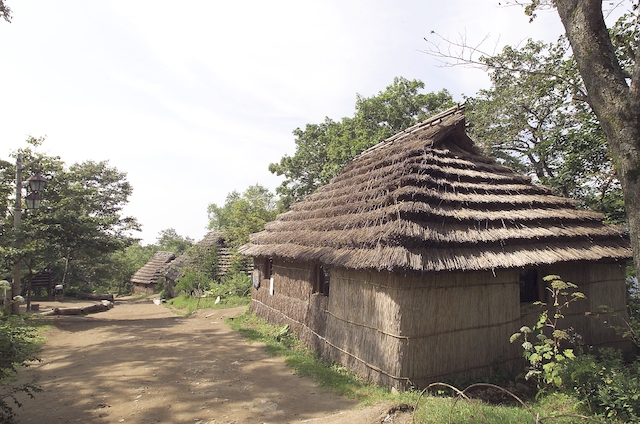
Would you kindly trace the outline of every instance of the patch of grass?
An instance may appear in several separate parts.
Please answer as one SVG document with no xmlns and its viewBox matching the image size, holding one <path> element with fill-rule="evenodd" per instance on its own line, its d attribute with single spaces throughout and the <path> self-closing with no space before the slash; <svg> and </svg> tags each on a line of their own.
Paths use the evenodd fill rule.
<svg viewBox="0 0 640 424">
<path fill-rule="evenodd" d="M 182 295 L 166 301 L 165 305 L 171 308 L 176 313 L 187 316 L 192 314 L 199 309 L 222 309 L 248 305 L 251 298 L 244 296 L 229 296 L 221 299 L 220 303 L 216 304 L 216 297 L 194 297 L 186 295 Z"/>
<path fill-rule="evenodd" d="M 442 395 L 443 391 L 434 390 L 431 394 L 420 395 L 419 391 L 392 392 L 386 388 L 379 387 L 368 383 L 342 366 L 324 361 L 313 351 L 305 347 L 291 332 L 288 326 L 278 326 L 270 324 L 252 314 L 245 312 L 242 316 L 226 319 L 232 329 L 241 333 L 248 341 L 264 343 L 267 352 L 272 355 L 283 357 L 287 365 L 300 375 L 310 377 L 323 389 L 358 400 L 365 406 L 383 402 L 395 405 L 407 404 L 414 407 L 418 401 L 418 406 L 415 412 L 415 423 L 486 423 L 485 418 L 490 423 L 536 423 L 536 416 L 541 418 L 551 416 L 568 415 L 572 416 L 554 418 L 547 421 L 560 424 L 589 421 L 576 417 L 581 414 L 579 400 L 560 393 L 552 393 L 542 396 L 528 405 L 532 412 L 521 406 L 492 405 L 479 400 L 468 401 L 449 396 Z"/>
<path fill-rule="evenodd" d="M 494 405 L 478 400 L 473 399 L 469 401 L 455 398 L 430 395 L 425 396 L 420 399 L 415 416 L 415 422 L 425 424 L 433 424 L 446 422 L 476 424 L 488 422 L 492 424 L 527 423 L 535 424 L 543 419 L 547 422 L 562 424 L 585 422 L 601 422 L 583 418 L 578 406 L 578 400 L 560 393 L 551 393 L 527 405 L 530 410 L 522 406 Z"/>
<path fill-rule="evenodd" d="M 368 383 L 358 376 L 350 372 L 342 365 L 329 363 L 323 360 L 313 351 L 305 347 L 291 332 L 287 326 L 277 326 L 269 324 L 252 314 L 246 313 L 238 317 L 227 319 L 227 323 L 235 330 L 239 332 L 251 342 L 261 342 L 265 344 L 267 353 L 276 356 L 282 356 L 286 364 L 294 370 L 297 374 L 312 378 L 322 388 L 344 396 L 356 399 L 366 405 L 385 401 L 399 404 L 416 402 L 418 394 L 414 392 L 392 393 L 386 388 L 379 387 Z"/>
</svg>

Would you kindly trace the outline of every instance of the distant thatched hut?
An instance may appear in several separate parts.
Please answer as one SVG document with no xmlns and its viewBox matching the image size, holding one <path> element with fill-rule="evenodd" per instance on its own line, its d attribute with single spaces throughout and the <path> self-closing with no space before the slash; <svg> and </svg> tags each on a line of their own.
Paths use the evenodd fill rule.
<svg viewBox="0 0 640 424">
<path fill-rule="evenodd" d="M 590 344 L 599 345 L 618 342 L 614 331 L 583 314 L 605 304 L 625 316 L 625 262 L 632 254 L 622 229 L 602 224 L 603 215 L 575 208 L 575 201 L 553 195 L 550 190 L 484 156 L 465 132 L 464 109 L 454 108 L 383 141 L 355 158 L 339 176 L 277 218 L 239 250 L 254 259 L 255 266 L 251 310 L 274 323 L 287 324 L 307 343 L 328 359 L 336 361 L 374 382 L 398 387 L 417 386 L 452 377 L 473 377 L 489 374 L 494 365 L 512 366 L 521 356 L 521 349 L 509 343 L 509 337 L 524 324 L 534 324 L 539 311 L 530 304 L 535 300 L 548 300 L 542 277 L 552 273 L 577 284 L 588 299 L 571 307 L 566 319 Z"/>
<path fill-rule="evenodd" d="M 232 253 L 225 240 L 222 231 L 211 231 L 206 234 L 204 238 L 197 243 L 196 247 L 202 249 L 209 249 L 213 248 L 217 249 L 218 265 L 217 276 L 225 275 L 231 266 L 232 262 Z M 167 265 L 163 271 L 166 281 L 168 291 L 171 297 L 175 297 L 174 288 L 178 279 L 183 276 L 185 267 L 193 263 L 194 259 L 188 252 L 185 252 Z"/>
<path fill-rule="evenodd" d="M 155 253 L 151 259 L 131 277 L 131 281 L 133 284 L 133 289 L 134 293 L 145 294 L 154 294 L 158 282 L 158 278 L 163 276 L 162 273 L 167 264 L 175 259 L 175 255 L 173 253 L 160 251 Z"/>
</svg>

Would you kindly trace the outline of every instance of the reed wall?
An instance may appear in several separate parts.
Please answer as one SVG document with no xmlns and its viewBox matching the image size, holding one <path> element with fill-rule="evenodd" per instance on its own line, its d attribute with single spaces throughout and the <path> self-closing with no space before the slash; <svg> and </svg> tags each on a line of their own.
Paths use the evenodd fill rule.
<svg viewBox="0 0 640 424">
<path fill-rule="evenodd" d="M 538 268 L 541 278 L 545 275 L 559 275 L 562 280 L 572 282 L 578 286 L 578 291 L 585 293 L 586 299 L 575 302 L 565 311 L 564 327 L 572 327 L 583 339 L 585 344 L 596 347 L 603 346 L 609 346 L 625 348 L 629 347 L 627 343 L 623 342 L 611 326 L 623 324 L 623 320 L 629 320 L 626 305 L 625 264 L 616 262 L 581 262 L 569 264 L 557 264 Z M 535 308 L 528 308 L 522 315 L 522 324 L 530 326 L 537 321 L 539 309 Z M 606 306 L 612 313 L 605 315 L 600 314 L 601 306 Z M 551 305 L 550 293 L 544 301 Z"/>
<path fill-rule="evenodd" d="M 155 291 L 156 283 L 143 284 L 141 283 L 134 283 L 133 286 L 133 292 L 137 294 L 145 294 L 150 295 L 155 293 Z"/>
<path fill-rule="evenodd" d="M 313 292 L 313 283 L 316 277 L 317 267 L 312 264 L 274 259 L 272 265 L 273 295 L 270 290 L 271 284 L 266 263 L 256 258 L 256 267 L 259 273 L 260 287 L 252 289 L 252 300 L 249 311 L 270 322 L 279 325 L 289 325 L 291 329 L 306 345 L 319 351 L 324 347 L 321 341 L 325 331 L 326 310 L 328 297 Z"/>
<path fill-rule="evenodd" d="M 509 336 L 518 328 L 520 315 L 519 300 L 518 271 L 483 272 L 467 273 L 428 273 L 421 276 L 336 269 L 332 269 L 332 282 L 327 321 L 326 337 L 329 344 L 327 355 L 330 359 L 343 363 L 353 371 L 377 383 L 399 387 L 422 386 L 430 382 L 458 375 L 472 376 L 489 373 L 493 362 L 514 356 L 514 348 L 508 342 Z"/>
<path fill-rule="evenodd" d="M 519 269 L 470 272 L 413 273 L 409 274 L 331 268 L 330 296 L 313 293 L 313 283 L 317 277 L 314 264 L 273 260 L 274 291 L 270 295 L 268 278 L 261 279 L 260 289 L 253 289 L 251 311 L 271 322 L 282 325 L 288 324 L 304 343 L 318 351 L 324 358 L 341 363 L 354 372 L 378 384 L 400 388 L 423 387 L 432 382 L 455 378 L 473 378 L 489 375 L 497 365 L 508 369 L 523 365 L 521 348 L 518 343 L 510 344 L 508 338 L 523 325 L 531 326 L 537 321 L 540 307 L 520 304 Z M 584 263 L 544 266 L 538 269 L 539 279 L 548 274 L 559 274 L 564 280 L 574 282 L 587 297 L 587 301 L 575 302 L 567 312 L 564 324 L 574 327 L 589 345 L 620 345 L 620 338 L 600 320 L 584 316 L 586 311 L 596 311 L 603 303 L 626 318 L 626 291 L 624 281 L 624 267 L 616 263 Z"/>
</svg>

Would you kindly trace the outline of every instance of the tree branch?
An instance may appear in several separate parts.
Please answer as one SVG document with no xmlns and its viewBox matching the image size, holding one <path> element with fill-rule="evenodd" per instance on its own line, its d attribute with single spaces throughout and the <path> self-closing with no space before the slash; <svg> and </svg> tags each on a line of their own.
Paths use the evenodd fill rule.
<svg viewBox="0 0 640 424">
<path fill-rule="evenodd" d="M 496 56 L 495 50 L 496 50 L 499 42 L 496 42 L 493 53 L 488 53 L 479 47 L 489 39 L 490 35 L 489 33 L 478 43 L 474 46 L 468 46 L 465 35 L 460 34 L 460 41 L 452 41 L 434 31 L 430 32 L 447 45 L 446 50 L 442 49 L 438 43 L 431 41 L 425 37 L 423 39 L 431 46 L 426 50 L 418 50 L 433 57 L 445 67 L 463 66 L 482 69 L 486 71 L 490 69 L 498 71 L 502 71 L 510 73 L 524 73 L 554 78 L 557 78 L 571 86 L 577 93 L 578 96 L 586 99 L 587 95 L 581 87 L 570 80 L 558 74 L 543 71 L 531 70 L 524 67 L 511 67 L 500 64 L 494 65 L 490 65 L 481 59 Z"/>
</svg>

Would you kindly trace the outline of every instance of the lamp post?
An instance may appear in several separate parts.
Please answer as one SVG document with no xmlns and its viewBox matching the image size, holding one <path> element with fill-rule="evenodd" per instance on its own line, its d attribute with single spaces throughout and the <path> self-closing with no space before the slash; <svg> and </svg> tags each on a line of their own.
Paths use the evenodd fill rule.
<svg viewBox="0 0 640 424">
<path fill-rule="evenodd" d="M 19 152 L 16 162 L 16 189 L 14 211 L 14 228 L 16 231 L 20 228 L 22 216 L 22 190 L 23 186 L 22 175 L 23 170 L 33 163 L 23 164 L 23 155 Z M 27 180 L 28 186 L 31 192 L 25 197 L 27 208 L 35 209 L 39 208 L 42 198 L 39 192 L 45 188 L 47 182 L 45 178 L 38 172 Z M 14 262 L 12 289 L 12 299 L 20 295 L 21 268 L 19 259 Z M 19 303 L 13 300 L 12 305 L 12 314 L 19 314 Z M 21 240 L 17 236 L 14 242 L 14 246 L 18 251 L 21 247 Z"/>
</svg>

